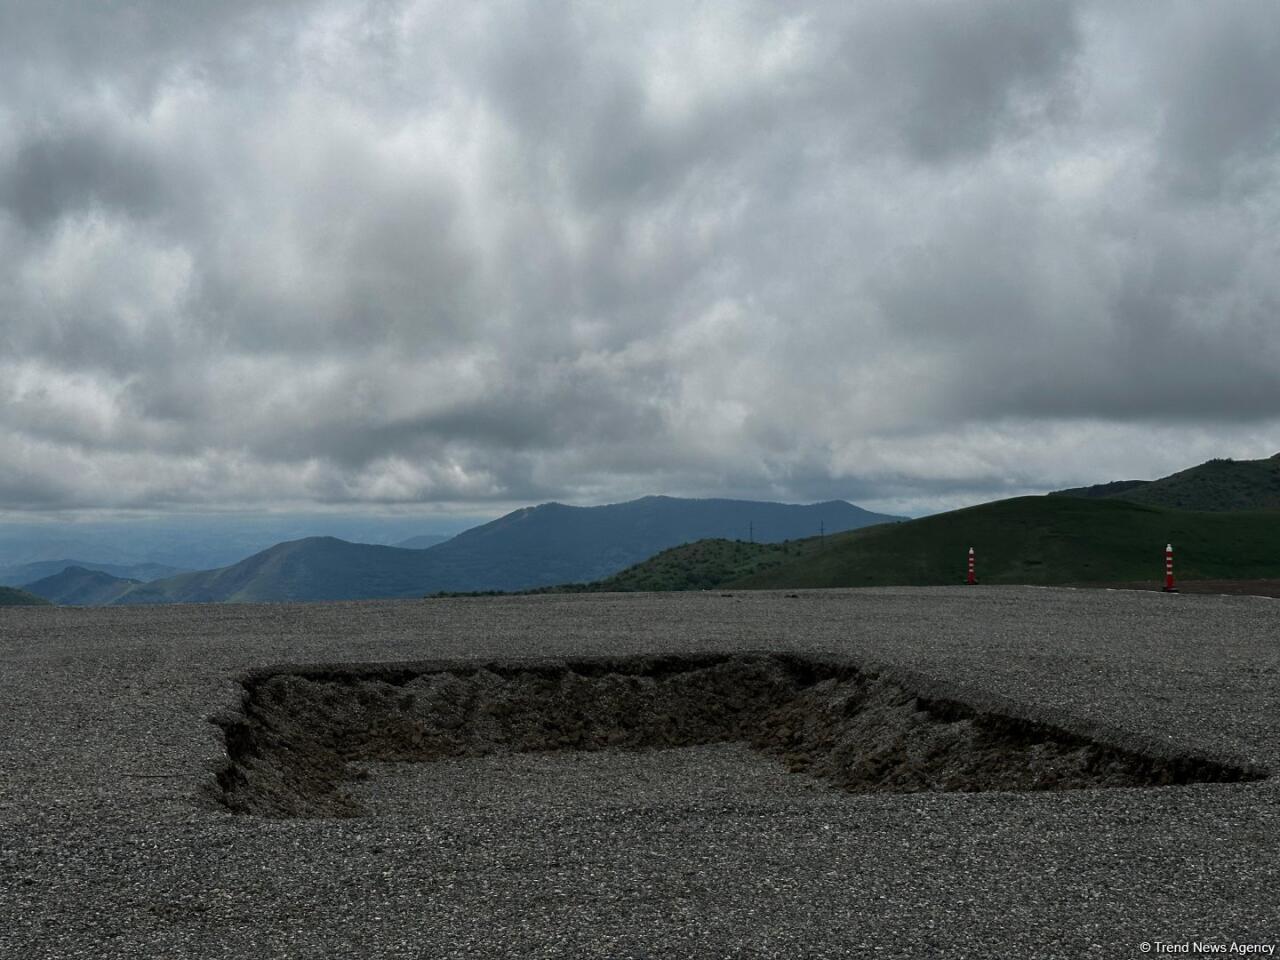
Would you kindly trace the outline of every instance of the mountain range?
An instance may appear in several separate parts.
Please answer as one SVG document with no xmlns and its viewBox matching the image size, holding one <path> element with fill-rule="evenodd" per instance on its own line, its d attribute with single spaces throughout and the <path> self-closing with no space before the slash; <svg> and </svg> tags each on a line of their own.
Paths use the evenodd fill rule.
<svg viewBox="0 0 1280 960">
<path fill-rule="evenodd" d="M 1174 543 L 1177 575 L 1181 579 L 1250 580 L 1280 578 L 1280 503 L 1275 492 L 1280 485 L 1280 457 L 1254 461 L 1214 460 L 1155 481 L 1121 481 L 1061 491 L 1045 496 L 1013 498 L 913 520 L 781 545 L 756 545 L 712 540 L 675 547 L 597 582 L 551 588 L 555 590 L 672 590 L 726 588 L 784 588 L 946 584 L 964 581 L 968 548 L 975 548 L 980 582 L 1033 584 L 1156 583 L 1163 574 L 1165 545 Z"/>
<path fill-rule="evenodd" d="M 99 571 L 123 580 L 149 581 L 180 574 L 183 569 L 165 564 L 148 562 L 129 564 L 100 563 L 75 559 L 63 559 L 29 562 L 0 568 L 0 585 L 21 586 L 58 574 L 71 567 L 80 568 L 86 571 Z"/>
<path fill-rule="evenodd" d="M 64 604 L 336 600 L 420 596 L 433 593 L 531 590 L 658 590 L 724 587 L 809 587 L 953 583 L 962 577 L 967 548 L 976 548 L 982 583 L 1099 583 L 1150 579 L 1160 572 L 1164 543 L 1177 543 L 1179 576 L 1209 578 L 1280 578 L 1280 455 L 1261 460 L 1213 460 L 1153 481 L 1125 480 L 990 503 L 915 520 L 875 514 L 841 501 L 803 506 L 761 502 L 654 497 L 597 507 L 575 507 L 554 503 L 525 508 L 447 539 L 434 535 L 410 538 L 393 547 L 318 536 L 279 543 L 229 566 L 154 578 L 155 568 L 73 564 L 22 585 L 31 593 Z M 60 562 L 25 565 L 25 571 L 46 573 Z"/>
<path fill-rule="evenodd" d="M 148 580 L 184 571 L 205 570 L 229 565 L 279 543 L 311 536 L 332 536 L 352 542 L 397 545 L 409 538 L 415 547 L 430 546 L 484 520 L 464 517 L 423 516 L 415 513 L 376 515 L 293 512 L 260 514 L 196 513 L 78 520 L 72 523 L 17 521 L 7 517 L 0 527 L 0 582 L 10 582 L 14 576 L 24 576 L 27 583 L 60 571 L 71 564 L 106 571 L 116 576 Z M 60 565 L 31 573 L 6 571 L 37 562 Z M 167 569 L 156 574 L 141 567 L 161 566 Z"/>
<path fill-rule="evenodd" d="M 116 577 L 106 572 L 73 565 L 65 568 L 57 573 L 24 585 L 25 590 L 59 605 L 74 605 L 95 606 L 113 603 L 130 590 L 143 583 L 137 579 Z"/>
<path fill-rule="evenodd" d="M 421 596 L 438 592 L 512 591 L 569 581 L 586 581 L 606 577 L 673 545 L 716 536 L 773 543 L 823 532 L 832 533 L 904 519 L 868 511 L 840 500 L 807 505 L 719 499 L 695 500 L 655 496 L 623 503 L 585 508 L 553 503 L 520 509 L 424 549 L 353 543 L 331 537 L 314 537 L 280 543 L 227 567 L 179 574 L 145 583 L 106 580 L 102 571 L 72 570 L 26 585 L 27 590 L 58 602 L 134 604 L 188 602 L 342 600 Z"/>
</svg>

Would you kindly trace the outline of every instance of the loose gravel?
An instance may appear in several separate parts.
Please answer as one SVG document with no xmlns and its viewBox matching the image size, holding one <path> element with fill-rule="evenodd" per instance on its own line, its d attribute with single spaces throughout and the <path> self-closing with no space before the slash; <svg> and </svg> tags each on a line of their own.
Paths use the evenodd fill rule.
<svg viewBox="0 0 1280 960">
<path fill-rule="evenodd" d="M 246 683 L 267 674 L 301 676 L 323 664 L 355 674 L 377 664 L 483 665 L 518 660 L 785 655 L 887 677 L 912 696 L 1056 730 L 1142 757 L 1198 757 L 1241 771 L 1280 772 L 1280 608 L 1267 599 L 980 587 L 743 594 L 553 596 L 347 604 L 78 609 L 14 608 L 0 611 L 0 957 L 1140 957 L 1142 943 L 1276 944 L 1280 937 L 1280 795 L 1276 778 L 1135 788 L 848 793 L 735 740 L 666 749 L 497 753 L 408 764 L 369 759 L 367 778 L 344 784 L 361 817 L 237 815 L 225 806 L 226 722 L 245 714 Z"/>
</svg>

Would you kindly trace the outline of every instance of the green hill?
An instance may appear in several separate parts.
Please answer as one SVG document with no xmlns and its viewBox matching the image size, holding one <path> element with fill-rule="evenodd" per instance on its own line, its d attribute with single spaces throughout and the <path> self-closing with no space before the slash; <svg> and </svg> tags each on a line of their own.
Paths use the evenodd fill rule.
<svg viewBox="0 0 1280 960">
<path fill-rule="evenodd" d="M 1160 581 L 1164 544 L 1176 545 L 1176 576 L 1181 579 L 1248 579 L 1280 577 L 1280 454 L 1268 459 L 1251 461 L 1213 460 L 1154 481 L 1126 480 L 1055 492 L 1048 496 L 1007 500 L 902 523 L 884 523 L 821 539 L 813 538 L 779 546 L 703 541 L 666 551 L 603 580 L 554 588 L 558 590 L 680 590 L 725 587 L 811 587 L 945 584 L 963 582 L 968 547 L 976 548 L 979 577 L 983 583 L 1061 584 Z"/>
<path fill-rule="evenodd" d="M 0 585 L 0 606 L 51 606 L 52 604 L 46 599 L 39 597 L 20 589 Z"/>
<path fill-rule="evenodd" d="M 974 546 L 980 583 L 1048 584 L 1158 580 L 1162 574 L 1164 544 L 1173 542 L 1178 578 L 1247 578 L 1280 576 L 1280 512 L 1189 512 L 1142 505 L 1118 499 L 1090 499 L 1048 496 L 1015 498 L 897 524 L 880 526 L 831 537 L 824 548 L 772 569 L 727 581 L 722 586 L 775 588 L 950 584 L 963 582 L 968 548 Z"/>
<path fill-rule="evenodd" d="M 1154 481 L 1117 481 L 1106 484 L 1056 491 L 1052 496 L 1122 499 L 1131 502 L 1184 510 L 1215 512 L 1257 510 L 1280 510 L 1280 453 L 1267 459 L 1247 460 L 1215 459 Z"/>
<path fill-rule="evenodd" d="M 816 537 L 806 540 L 795 540 L 777 544 L 754 543 L 740 540 L 710 539 L 674 547 L 605 579 L 583 584 L 570 584 L 534 589 L 529 593 L 585 592 L 675 591 L 710 589 L 724 583 L 778 567 L 814 552 L 823 541 Z"/>
</svg>

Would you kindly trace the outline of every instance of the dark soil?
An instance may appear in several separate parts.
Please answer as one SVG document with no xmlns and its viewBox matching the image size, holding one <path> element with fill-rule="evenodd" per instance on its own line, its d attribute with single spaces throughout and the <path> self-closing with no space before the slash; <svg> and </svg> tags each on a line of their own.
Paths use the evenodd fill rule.
<svg viewBox="0 0 1280 960">
<path fill-rule="evenodd" d="M 1019 791 L 1148 786 L 1257 779 L 1259 774 L 1200 758 L 1147 756 L 1038 723 L 979 710 L 957 701 L 925 698 L 885 675 L 793 656 L 743 654 L 420 666 L 266 671 L 246 677 L 242 715 L 221 719 L 230 761 L 217 777 L 217 799 L 233 812 L 277 817 L 356 816 L 364 811 L 344 785 L 369 774 L 360 763 L 415 762 L 529 752 L 635 750 L 741 742 L 781 761 L 792 771 L 806 773 L 849 792 Z"/>
</svg>

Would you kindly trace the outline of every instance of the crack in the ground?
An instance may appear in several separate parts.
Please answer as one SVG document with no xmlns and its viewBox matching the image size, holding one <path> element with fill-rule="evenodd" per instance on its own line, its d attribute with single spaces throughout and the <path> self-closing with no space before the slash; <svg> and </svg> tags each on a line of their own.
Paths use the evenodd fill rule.
<svg viewBox="0 0 1280 960">
<path fill-rule="evenodd" d="M 357 816 L 364 811 L 344 787 L 362 761 L 418 762 L 519 752 L 665 748 L 740 741 L 847 792 L 1016 791 L 1152 786 L 1261 779 L 1265 773 L 1199 757 L 1142 753 L 1048 725 L 914 692 L 908 683 L 852 666 L 781 654 L 738 654 L 363 667 L 267 670 L 247 677 L 241 714 L 217 719 L 224 732 L 229 761 L 217 775 L 216 799 L 232 812 L 280 817 Z"/>
</svg>

